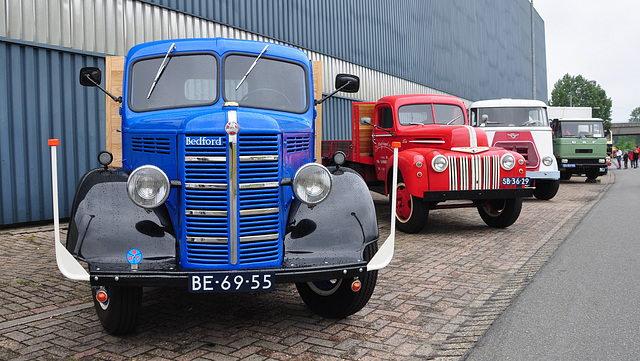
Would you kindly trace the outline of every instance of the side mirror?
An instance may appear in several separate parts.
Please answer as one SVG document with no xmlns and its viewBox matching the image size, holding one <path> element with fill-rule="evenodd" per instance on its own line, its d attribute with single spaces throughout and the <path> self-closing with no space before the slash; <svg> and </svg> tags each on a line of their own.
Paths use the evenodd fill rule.
<svg viewBox="0 0 640 361">
<path fill-rule="evenodd" d="M 101 83 L 101 70 L 96 67 L 85 67 L 80 70 L 80 75 L 79 80 L 81 85 L 86 86 L 93 87 Z"/>
<path fill-rule="evenodd" d="M 361 125 L 368 125 L 372 126 L 372 119 L 369 117 L 361 117 L 359 120 Z"/>
<path fill-rule="evenodd" d="M 336 90 L 319 100 L 315 100 L 315 105 L 321 104 L 326 100 L 331 97 L 339 91 L 343 92 L 352 93 L 359 91 L 359 77 L 354 75 L 348 74 L 338 74 L 336 77 L 335 84 Z"/>
<path fill-rule="evenodd" d="M 348 74 L 337 74 L 335 82 L 335 88 L 343 92 L 353 93 L 359 91 L 359 77 L 354 75 Z"/>
</svg>

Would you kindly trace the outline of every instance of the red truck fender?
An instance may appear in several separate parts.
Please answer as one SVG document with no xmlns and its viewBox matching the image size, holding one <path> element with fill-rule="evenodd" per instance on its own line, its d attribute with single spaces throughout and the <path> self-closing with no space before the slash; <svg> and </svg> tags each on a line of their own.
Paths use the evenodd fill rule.
<svg viewBox="0 0 640 361">
<path fill-rule="evenodd" d="M 406 150 L 404 151 L 400 151 L 398 155 L 398 183 L 404 183 L 403 180 L 409 179 L 406 177 L 416 177 L 417 172 L 421 172 L 422 176 L 426 177 L 428 173 L 425 167 L 427 167 L 425 157 L 421 152 L 414 150 Z M 386 178 L 385 183 L 386 195 L 390 194 L 391 188 L 393 163 L 391 158 L 386 165 Z M 409 184 L 405 184 L 405 186 L 411 194 L 421 198 L 424 190 L 420 183 L 422 182 L 409 182 Z M 420 161 L 422 165 L 421 169 L 416 166 Z"/>
</svg>

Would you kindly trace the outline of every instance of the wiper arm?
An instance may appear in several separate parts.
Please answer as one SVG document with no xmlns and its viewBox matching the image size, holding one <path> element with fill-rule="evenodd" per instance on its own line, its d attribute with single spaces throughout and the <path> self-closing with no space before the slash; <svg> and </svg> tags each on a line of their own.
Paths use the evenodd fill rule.
<svg viewBox="0 0 640 361">
<path fill-rule="evenodd" d="M 452 123 L 461 117 L 460 115 L 456 117 L 449 121 L 446 125 L 451 125 L 451 123 Z"/>
<path fill-rule="evenodd" d="M 149 99 L 151 94 L 155 88 L 155 87 L 157 83 L 168 63 L 168 57 L 170 53 L 176 49 L 175 43 L 172 43 L 165 56 L 158 70 L 153 82 L 151 86 L 148 94 L 147 99 Z"/>
<path fill-rule="evenodd" d="M 238 89 L 242 84 L 253 69 L 255 66 L 257 62 L 268 48 L 269 44 L 267 44 L 256 58 L 253 63 L 247 71 L 245 75 L 243 77 L 238 84 L 235 89 L 237 91 Z"/>
</svg>

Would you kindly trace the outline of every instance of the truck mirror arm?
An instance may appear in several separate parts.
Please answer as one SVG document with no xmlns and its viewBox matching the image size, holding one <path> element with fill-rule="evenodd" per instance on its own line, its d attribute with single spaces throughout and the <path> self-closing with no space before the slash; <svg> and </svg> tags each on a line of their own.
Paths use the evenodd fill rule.
<svg viewBox="0 0 640 361">
<path fill-rule="evenodd" d="M 364 120 L 362 120 L 364 118 L 361 118 L 361 120 L 363 123 L 371 126 L 375 128 L 386 132 L 393 136 L 394 136 L 394 133 L 391 131 L 385 128 L 383 128 L 368 121 Z"/>
<path fill-rule="evenodd" d="M 334 95 L 338 92 L 350 85 L 352 82 L 353 81 L 349 81 L 347 82 L 328 95 L 319 100 L 314 100 L 314 105 L 316 105 L 316 106 L 323 103 L 326 100 Z"/>
<path fill-rule="evenodd" d="M 92 79 L 89 74 L 85 74 L 84 77 L 90 82 L 100 89 L 103 92 L 114 100 L 115 102 L 122 103 L 122 97 L 116 97 L 109 92 Z"/>
</svg>

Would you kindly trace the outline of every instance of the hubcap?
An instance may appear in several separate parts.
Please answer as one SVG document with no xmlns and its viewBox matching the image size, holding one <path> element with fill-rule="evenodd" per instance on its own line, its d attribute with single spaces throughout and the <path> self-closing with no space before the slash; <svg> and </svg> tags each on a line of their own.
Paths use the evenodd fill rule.
<svg viewBox="0 0 640 361">
<path fill-rule="evenodd" d="M 399 184 L 397 189 L 396 212 L 397 217 L 401 222 L 405 222 L 410 219 L 412 212 L 412 202 L 411 195 L 403 184 Z"/>
</svg>

